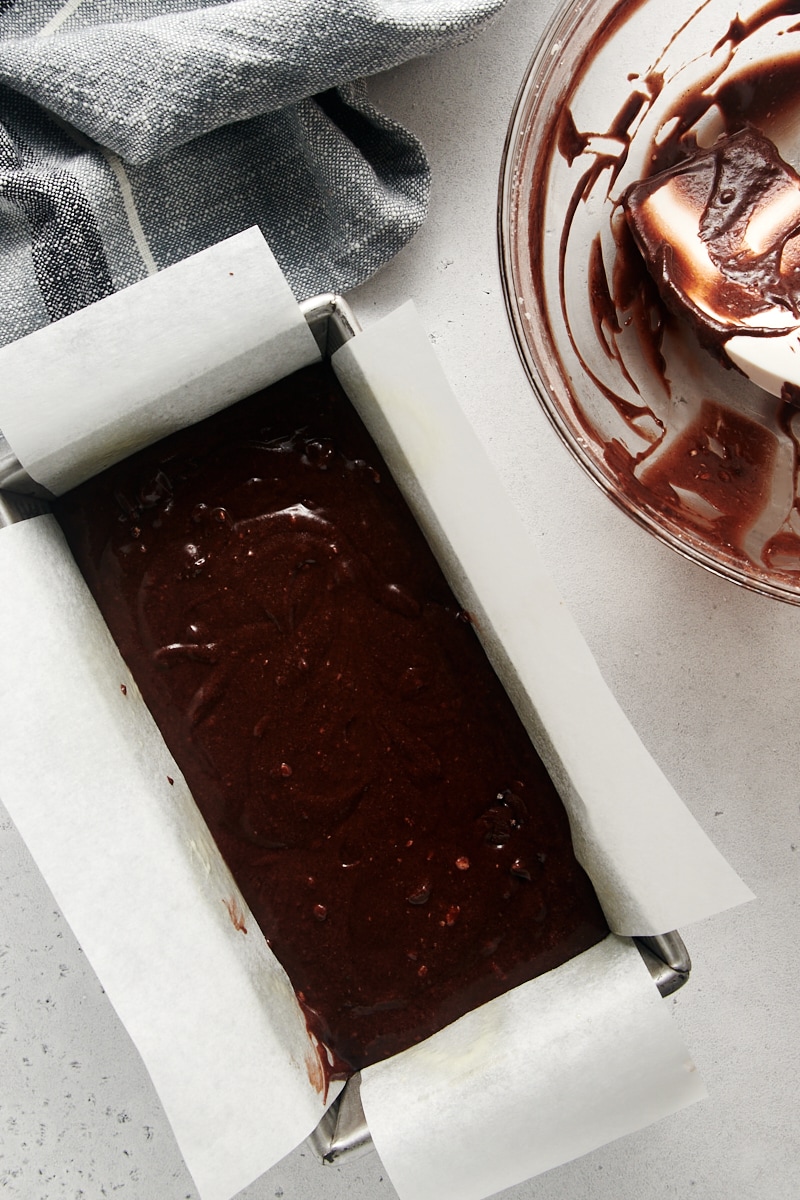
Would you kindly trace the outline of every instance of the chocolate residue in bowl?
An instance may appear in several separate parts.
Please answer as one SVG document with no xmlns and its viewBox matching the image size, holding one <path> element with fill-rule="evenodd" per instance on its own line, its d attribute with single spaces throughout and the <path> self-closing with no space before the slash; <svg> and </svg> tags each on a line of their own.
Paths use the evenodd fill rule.
<svg viewBox="0 0 800 1200">
<path fill-rule="evenodd" d="M 707 151 L 718 134 L 785 129 L 797 103 L 800 61 L 798 1 L 774 0 L 747 17 L 728 17 L 702 57 L 702 47 L 693 41 L 691 82 L 678 80 L 674 48 L 699 16 L 706 20 L 710 5 L 699 5 L 664 42 L 663 48 L 640 74 L 627 76 L 628 87 L 606 127 L 581 128 L 574 100 L 602 50 L 644 6 L 636 2 L 616 5 L 582 54 L 559 101 L 548 98 L 549 127 L 525 134 L 533 167 L 527 182 L 532 197 L 548 195 L 554 171 L 562 188 L 569 179 L 558 249 L 558 293 L 547 282 L 553 219 L 545 229 L 539 202 L 528 207 L 528 304 L 540 310 L 539 342 L 534 356 L 544 378 L 545 408 L 560 434 L 593 477 L 631 515 L 682 552 L 742 583 L 800 603 L 800 529 L 797 425 L 790 410 L 793 393 L 776 400 L 712 361 L 704 367 L 697 337 L 664 301 L 629 230 L 621 199 L 633 180 L 645 180 Z M 681 466 L 690 447 L 717 482 L 711 499 L 708 480 Z M 588 261 L 583 296 L 575 294 L 576 263 Z M 760 49 L 774 21 L 781 24 L 767 55 Z M 576 366 L 592 399 L 585 403 Z"/>
</svg>

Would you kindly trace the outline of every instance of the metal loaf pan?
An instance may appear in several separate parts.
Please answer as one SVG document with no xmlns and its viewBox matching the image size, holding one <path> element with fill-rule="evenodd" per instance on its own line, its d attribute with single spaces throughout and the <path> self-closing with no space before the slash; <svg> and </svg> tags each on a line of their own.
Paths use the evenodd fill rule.
<svg viewBox="0 0 800 1200">
<path fill-rule="evenodd" d="M 307 1140 L 315 1154 L 326 1164 L 360 1156 L 374 1148 L 360 1098 L 360 1073 L 355 1073 Z M 47 492 L 29 478 L 0 431 L 0 527 L 48 512 Z M 661 995 L 665 997 L 679 990 L 689 978 L 691 963 L 687 950 L 679 933 L 672 931 L 661 935 L 635 938 L 635 943 Z M 333 353 L 361 329 L 345 299 L 331 292 L 311 298 L 301 303 L 300 307 L 324 358 L 330 358 Z"/>
</svg>

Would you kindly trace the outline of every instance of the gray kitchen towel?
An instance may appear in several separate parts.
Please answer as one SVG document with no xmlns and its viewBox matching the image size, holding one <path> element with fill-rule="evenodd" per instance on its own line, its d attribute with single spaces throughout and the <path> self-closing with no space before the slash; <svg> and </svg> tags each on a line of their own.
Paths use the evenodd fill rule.
<svg viewBox="0 0 800 1200">
<path fill-rule="evenodd" d="M 425 217 L 430 180 L 424 149 L 411 134 L 370 105 L 365 76 L 472 37 L 504 5 L 500 0 L 0 0 L 0 344 L 6 343 L 251 225 L 259 225 L 299 299 L 322 291 L 345 291 L 365 279 L 408 242 Z"/>
</svg>

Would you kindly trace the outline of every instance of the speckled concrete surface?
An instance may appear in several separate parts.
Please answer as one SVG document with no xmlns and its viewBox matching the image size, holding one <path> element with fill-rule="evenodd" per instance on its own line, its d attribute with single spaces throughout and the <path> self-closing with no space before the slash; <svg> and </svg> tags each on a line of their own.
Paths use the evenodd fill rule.
<svg viewBox="0 0 800 1200">
<path fill-rule="evenodd" d="M 795 957 L 800 924 L 800 750 L 795 697 L 800 673 L 800 610 L 760 598 L 715 578 L 660 545 L 614 508 L 573 463 L 538 408 L 517 359 L 502 301 L 495 238 L 496 190 L 503 140 L 517 86 L 552 6 L 547 0 L 511 0 L 498 22 L 475 43 L 374 80 L 375 101 L 419 133 L 429 149 L 436 177 L 430 219 L 413 244 L 351 300 L 364 325 L 412 295 L 459 398 L 496 464 L 614 692 L 642 738 L 696 816 L 759 898 L 749 906 L 682 931 L 695 961 L 690 985 L 668 1002 L 709 1089 L 709 1099 L 687 1111 L 503 1194 L 506 1200 L 731 1200 L 796 1200 L 800 1175 L 797 1111 L 800 1046 Z M 139 1059 L 10 822 L 0 808 L 0 1196 L 15 1200 L 197 1200 L 195 1192 Z M 391 1200 L 396 1194 L 375 1154 L 338 1167 L 322 1167 L 304 1145 L 240 1194 L 240 1200 Z"/>
</svg>

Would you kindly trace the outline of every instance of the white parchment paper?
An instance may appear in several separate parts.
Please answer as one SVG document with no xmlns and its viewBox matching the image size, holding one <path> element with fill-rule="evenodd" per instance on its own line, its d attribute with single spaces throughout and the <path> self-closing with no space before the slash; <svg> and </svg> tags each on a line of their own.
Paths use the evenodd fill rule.
<svg viewBox="0 0 800 1200">
<path fill-rule="evenodd" d="M 184 781 L 111 638 L 53 518 L 45 515 L 0 530 L 0 730 L 0 795 L 150 1072 L 190 1171 L 204 1200 L 226 1200 L 291 1150 L 316 1126 L 326 1106 L 320 1062 L 290 983 L 273 956 L 210 837 Z"/>
<path fill-rule="evenodd" d="M 57 496 L 139 449 L 246 396 L 320 357 L 318 346 L 262 234 L 254 227 L 0 349 L 0 428 L 30 477 Z"/>
<path fill-rule="evenodd" d="M 410 302 L 345 345 L 333 358 L 335 369 L 377 442 L 441 562 L 456 595 L 475 618 L 479 636 L 517 708 L 568 808 L 576 853 L 592 879 L 612 930 L 622 935 L 661 934 L 751 899 L 752 895 L 704 833 L 644 747 L 604 681 L 584 639 L 566 609 L 508 497 L 455 399 Z"/>
<path fill-rule="evenodd" d="M 203 1200 L 225 1200 L 294 1147 L 315 1125 L 325 1106 L 317 1048 L 309 1038 L 291 987 L 255 926 L 82 582 L 51 518 L 41 517 L 0 530 L 0 729 L 0 794 L 146 1063 Z M 663 932 L 751 897 L 666 782 L 609 693 L 457 405 L 412 309 L 407 306 L 339 350 L 335 364 L 443 563 L 567 802 L 576 843 L 616 934 Z M 364 1103 L 381 1153 L 403 1200 L 481 1197 L 697 1099 L 702 1091 L 647 972 L 629 941 L 612 936 L 602 946 L 463 1019 L 416 1050 L 365 1072 Z M 16 371 L 19 385 L 40 361 L 49 363 L 50 388 L 10 403 L 0 397 L 0 425 L 31 475 L 57 492 L 126 453 L 318 357 L 316 345 L 256 230 L 182 269 L 176 268 L 86 310 L 74 339 L 62 323 L 0 352 L 0 371 Z M 549 1110 L 548 1134 L 522 1155 L 493 1152 L 490 1139 L 518 1128 L 507 1109 L 520 1105 Z M 251 279 L 253 318 L 246 285 L 229 311 L 249 329 L 241 354 L 217 328 L 219 295 L 232 279 Z M 84 404 L 81 380 L 104 379 Z M 598 1090 L 597 1104 L 585 1096 L 586 1071 Z"/>
<path fill-rule="evenodd" d="M 361 1072 L 361 1099 L 373 1139 L 401 1200 L 479 1200 L 652 1123 L 706 1096 L 705 1088 L 634 944 L 613 935 L 557 970 L 516 989 L 467 1015 L 417 1047 Z"/>
</svg>

